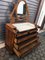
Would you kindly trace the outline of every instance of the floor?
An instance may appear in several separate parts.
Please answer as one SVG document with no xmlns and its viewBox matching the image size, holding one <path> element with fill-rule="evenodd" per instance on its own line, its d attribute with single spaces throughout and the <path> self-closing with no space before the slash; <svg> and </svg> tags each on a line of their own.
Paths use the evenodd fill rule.
<svg viewBox="0 0 45 60">
<path fill-rule="evenodd" d="M 7 48 L 4 48 L 0 49 L 0 60 L 45 60 L 45 33 L 43 32 L 44 33 L 39 33 L 40 39 L 38 40 L 42 43 L 35 49 L 31 51 L 33 52 L 31 52 L 27 55 L 24 57 L 19 59 L 16 55 L 12 55 L 5 49 Z"/>
</svg>

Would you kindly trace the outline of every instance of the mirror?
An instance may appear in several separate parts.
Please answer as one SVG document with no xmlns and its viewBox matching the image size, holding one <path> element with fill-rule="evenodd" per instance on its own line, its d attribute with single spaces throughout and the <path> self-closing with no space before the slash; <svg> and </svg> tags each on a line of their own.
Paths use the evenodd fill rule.
<svg viewBox="0 0 45 60">
<path fill-rule="evenodd" d="M 17 10 L 17 14 L 21 15 L 26 13 L 26 3 L 23 1 L 21 1 L 18 5 Z"/>
</svg>

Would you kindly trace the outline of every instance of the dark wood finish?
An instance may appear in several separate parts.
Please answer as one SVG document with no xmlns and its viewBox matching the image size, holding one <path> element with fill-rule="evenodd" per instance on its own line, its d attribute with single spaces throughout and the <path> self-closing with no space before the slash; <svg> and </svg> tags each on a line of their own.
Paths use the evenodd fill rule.
<svg viewBox="0 0 45 60">
<path fill-rule="evenodd" d="M 39 44 L 38 41 L 36 41 L 34 42 L 28 46 L 27 46 L 21 50 L 19 50 L 19 51 L 14 48 L 13 49 L 17 56 L 20 57 L 22 56 L 29 51 L 30 51 L 36 46 Z"/>
<path fill-rule="evenodd" d="M 33 47 L 32 46 L 33 43 L 35 46 L 37 46 L 35 45 L 35 41 L 37 41 L 36 44 L 38 44 L 38 33 L 37 33 L 37 29 L 36 28 L 32 30 L 26 31 L 25 32 L 18 32 L 12 24 L 6 24 L 6 41 L 5 41 L 6 47 L 8 47 L 9 51 L 12 53 L 12 52 L 15 52 L 18 57 L 22 56 L 22 54 L 26 54 L 28 51 L 27 49 L 26 52 L 23 52 L 24 50 L 22 50 L 27 47 L 29 49 L 28 47 L 31 47 L 27 45 L 31 45 L 32 48 L 30 48 L 32 50 Z M 17 52 L 21 50 L 23 53 L 20 54 L 20 52 Z M 21 34 L 22 33 L 22 34 Z M 14 50 L 13 49 L 14 49 Z M 19 54 L 18 54 L 19 53 Z M 19 56 L 18 55 L 19 55 Z"/>
<path fill-rule="evenodd" d="M 30 38 L 28 41 L 28 39 L 22 43 L 18 44 L 14 43 L 14 47 L 18 50 L 22 49 L 23 48 L 36 41 L 37 39 L 38 41 L 38 37 L 34 38 L 32 40 L 32 37 L 30 41 Z"/>
<path fill-rule="evenodd" d="M 26 32 L 28 31 L 22 33 L 18 33 L 17 36 L 18 37 L 25 35 L 29 33 L 32 33 L 37 31 L 37 29 L 35 29 L 30 31 Z"/>
<path fill-rule="evenodd" d="M 7 49 L 8 48 L 9 50 L 12 53 L 12 52 L 15 52 L 18 57 L 21 57 L 23 55 L 23 56 L 28 53 L 29 51 L 31 51 L 34 47 L 40 43 L 38 42 L 38 33 L 37 33 L 37 26 L 36 25 L 35 28 L 27 31 L 20 32 L 16 29 L 17 28 L 12 25 L 12 23 L 15 23 L 15 19 L 17 19 L 17 20 L 20 19 L 20 18 L 18 18 L 18 16 L 17 16 L 17 7 L 19 3 L 21 0 L 18 0 L 18 3 L 14 5 L 14 8 L 10 15 L 11 20 L 9 24 L 6 24 L 6 40 L 5 40 L 5 44 Z M 28 21 L 29 22 L 29 11 L 28 10 L 27 4 L 26 4 L 27 17 L 24 18 L 26 23 Z M 16 12 L 16 17 L 13 16 L 13 14 Z M 23 0 L 26 3 L 26 1 L 25 0 Z M 22 17 L 21 18 L 22 18 Z"/>
<path fill-rule="evenodd" d="M 14 5 L 14 8 L 10 15 L 11 21 L 10 19 L 10 23 L 15 23 L 16 18 L 19 22 L 19 20 L 20 19 L 17 14 L 17 10 L 18 4 L 19 4 L 21 0 L 19 0 L 16 2 L 18 3 Z M 22 17 L 23 21 L 25 18 L 25 22 L 29 22 L 29 13 L 27 4 L 25 0 L 22 0 L 25 2 L 26 6 L 26 10 L 27 16 L 26 15 L 23 19 Z M 16 13 L 16 17 L 15 18 L 14 13 Z"/>
<path fill-rule="evenodd" d="M 38 34 L 36 33 L 34 34 L 30 36 L 30 35 L 26 37 L 26 36 L 19 39 L 14 40 L 16 44 L 17 43 L 20 43 L 29 39 L 30 38 L 32 38 L 36 36 Z"/>
</svg>

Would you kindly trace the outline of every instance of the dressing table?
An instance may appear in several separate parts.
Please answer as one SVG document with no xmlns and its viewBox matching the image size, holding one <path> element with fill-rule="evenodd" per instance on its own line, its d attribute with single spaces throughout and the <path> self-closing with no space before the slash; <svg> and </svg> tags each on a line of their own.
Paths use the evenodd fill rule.
<svg viewBox="0 0 45 60">
<path fill-rule="evenodd" d="M 11 21 L 9 24 L 6 24 L 6 40 L 5 41 L 6 49 L 7 47 L 12 54 L 13 52 L 19 57 L 23 56 L 30 52 L 33 48 L 37 46 L 39 43 L 38 39 L 39 39 L 38 35 L 37 28 L 35 25 L 35 24 L 30 23 L 29 20 L 27 20 L 29 16 L 28 8 L 25 0 L 19 1 L 21 0 L 18 0 L 18 1 L 10 15 Z M 22 11 L 24 10 L 25 8 L 25 11 Z M 21 11 L 20 8 L 22 9 Z M 26 21 L 21 21 L 24 20 Z M 23 5 L 20 5 L 21 4 Z M 14 13 L 15 13 L 15 14 L 14 15 Z"/>
</svg>

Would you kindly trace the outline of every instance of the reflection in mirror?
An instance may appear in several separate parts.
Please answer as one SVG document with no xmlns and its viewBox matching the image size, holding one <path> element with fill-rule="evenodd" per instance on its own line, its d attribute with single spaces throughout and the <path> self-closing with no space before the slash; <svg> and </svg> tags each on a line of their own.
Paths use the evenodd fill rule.
<svg viewBox="0 0 45 60">
<path fill-rule="evenodd" d="M 25 13 L 24 9 L 25 11 L 25 2 L 23 1 L 21 1 L 18 6 L 17 10 L 17 14 L 24 14 Z"/>
</svg>

